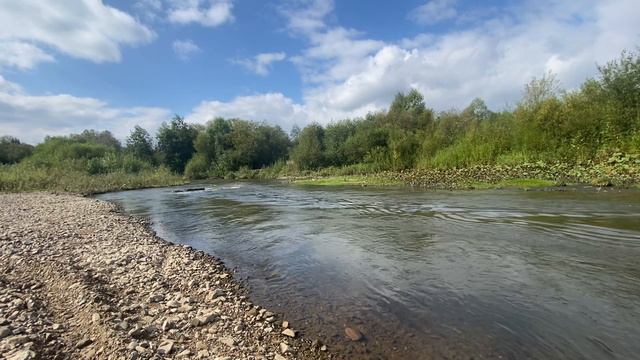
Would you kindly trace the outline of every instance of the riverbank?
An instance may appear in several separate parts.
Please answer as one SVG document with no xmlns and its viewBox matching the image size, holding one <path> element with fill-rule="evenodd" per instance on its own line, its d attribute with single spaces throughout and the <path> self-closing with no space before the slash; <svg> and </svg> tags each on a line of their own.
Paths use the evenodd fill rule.
<svg viewBox="0 0 640 360">
<path fill-rule="evenodd" d="M 258 306 L 248 299 L 243 288 L 219 260 L 199 251 L 169 243 L 155 236 L 144 220 L 123 215 L 115 205 L 102 201 L 71 195 L 57 195 L 42 193 L 0 194 L 0 357 L 10 359 L 46 358 L 51 359 L 188 358 L 211 359 L 312 359 L 332 357 L 321 344 L 307 340 L 280 316 Z"/>
<path fill-rule="evenodd" d="M 160 168 L 144 170 L 134 173 L 129 173 L 122 171 L 91 175 L 85 172 L 69 169 L 45 169 L 20 164 L 0 166 L 0 192 L 15 192 L 38 191 L 64 192 L 88 195 L 113 191 L 180 185 L 189 183 L 184 177 L 175 174 L 164 168 Z"/>
<path fill-rule="evenodd" d="M 285 176 L 284 180 L 294 184 L 305 185 L 337 186 L 344 185 L 378 186 L 395 185 L 406 185 L 419 188 L 456 190 L 467 189 L 514 188 L 526 189 L 560 187 L 573 184 L 582 184 L 600 187 L 606 187 L 613 186 L 627 188 L 636 187 L 640 184 L 640 160 L 635 159 L 631 162 L 614 160 L 606 163 L 578 165 L 571 165 L 562 163 L 548 164 L 543 162 L 529 163 L 514 165 L 480 165 L 463 168 L 427 169 L 412 169 L 400 171 L 386 171 L 370 174 L 357 174 L 351 173 L 346 169 L 326 169 L 311 173 Z"/>
</svg>

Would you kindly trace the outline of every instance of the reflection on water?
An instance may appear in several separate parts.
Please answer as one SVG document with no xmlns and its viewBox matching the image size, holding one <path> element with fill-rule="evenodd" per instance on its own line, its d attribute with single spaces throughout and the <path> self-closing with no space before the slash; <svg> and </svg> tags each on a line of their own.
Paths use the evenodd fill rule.
<svg viewBox="0 0 640 360">
<path fill-rule="evenodd" d="M 98 197 L 120 203 L 128 213 L 150 217 L 159 236 L 173 242 L 186 244 L 211 253 L 237 269 L 239 277 L 246 280 L 256 301 L 283 313 L 296 327 L 354 358 L 469 358 L 622 359 L 639 358 L 640 348 L 640 193 L 480 191 L 464 192 L 416 192 L 405 189 L 329 189 L 296 187 L 271 183 L 217 183 L 200 192 L 174 193 L 172 189 L 152 189 L 105 194 Z M 351 343 L 344 339 L 343 326 L 356 326 L 366 334 L 367 342 Z"/>
</svg>

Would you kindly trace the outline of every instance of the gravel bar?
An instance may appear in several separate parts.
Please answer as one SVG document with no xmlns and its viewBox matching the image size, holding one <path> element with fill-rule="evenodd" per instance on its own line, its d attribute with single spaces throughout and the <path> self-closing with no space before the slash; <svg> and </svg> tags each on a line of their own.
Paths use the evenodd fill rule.
<svg viewBox="0 0 640 360">
<path fill-rule="evenodd" d="M 275 314 L 252 303 L 243 288 L 221 261 L 205 253 L 186 246 L 171 244 L 157 237 L 144 219 L 124 215 L 115 204 L 70 194 L 23 193 L 0 195 L 0 359 L 176 359 L 313 359 L 336 358 L 320 343 L 306 339 L 279 314 Z"/>
</svg>

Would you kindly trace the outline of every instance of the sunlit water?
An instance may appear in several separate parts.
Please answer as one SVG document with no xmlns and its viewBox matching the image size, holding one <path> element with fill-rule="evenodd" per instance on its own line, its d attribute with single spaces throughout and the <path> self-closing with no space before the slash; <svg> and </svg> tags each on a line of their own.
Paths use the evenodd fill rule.
<svg viewBox="0 0 640 360">
<path fill-rule="evenodd" d="M 217 256 L 237 271 L 237 277 L 247 283 L 254 301 L 282 313 L 296 328 L 353 358 L 438 359 L 442 358 L 633 359 L 640 358 L 640 192 L 616 192 L 576 191 L 554 192 L 495 191 L 428 192 L 405 189 L 317 188 L 271 183 L 237 183 L 209 184 L 204 192 L 174 193 L 175 188 L 151 189 L 105 194 L 98 197 L 121 204 L 127 213 L 148 217 L 159 236 L 175 243 L 187 244 Z M 358 327 L 366 336 L 366 341 L 354 343 L 344 337 L 344 326 Z"/>
</svg>

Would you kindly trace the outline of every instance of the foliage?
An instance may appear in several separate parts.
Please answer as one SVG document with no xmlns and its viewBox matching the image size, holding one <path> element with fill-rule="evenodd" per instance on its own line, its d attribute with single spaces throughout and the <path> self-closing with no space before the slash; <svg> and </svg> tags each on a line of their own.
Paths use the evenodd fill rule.
<svg viewBox="0 0 640 360">
<path fill-rule="evenodd" d="M 514 108 L 496 112 L 490 110 L 482 99 L 476 98 L 464 109 L 436 113 L 425 104 L 423 95 L 414 89 L 396 94 L 388 110 L 370 113 L 363 117 L 331 122 L 326 127 L 313 123 L 303 128 L 294 127 L 289 136 L 279 127 L 245 120 L 216 118 L 205 125 L 188 125 L 180 115 L 162 125 L 156 135 L 156 149 L 150 136 L 142 127 L 135 127 L 127 139 L 125 150 L 109 131 L 86 130 L 79 134 L 51 137 L 34 147 L 9 137 L 0 138 L 0 162 L 18 164 L 1 168 L 2 189 L 77 188 L 70 179 L 55 179 L 50 176 L 77 177 L 82 185 L 104 180 L 111 185 L 115 176 L 133 179 L 160 171 L 156 166 L 161 162 L 170 171 L 194 179 L 214 177 L 259 178 L 276 178 L 296 176 L 337 176 L 348 182 L 375 174 L 385 174 L 393 182 L 439 186 L 446 180 L 450 186 L 470 186 L 487 183 L 493 186 L 520 184 L 513 179 L 535 179 L 560 183 L 568 181 L 627 185 L 639 182 L 640 167 L 640 54 L 624 51 L 619 58 L 598 67 L 599 75 L 586 81 L 576 90 L 562 91 L 553 73 L 547 73 L 525 85 L 522 99 Z M 24 176 L 24 180 L 13 178 L 17 174 Z"/>
<path fill-rule="evenodd" d="M 21 143 L 19 139 L 9 136 L 2 136 L 0 139 L 0 164 L 9 164 L 16 163 L 23 159 L 31 154 L 33 150 L 33 146 L 26 144 Z"/>
<path fill-rule="evenodd" d="M 129 135 L 126 140 L 126 151 L 131 154 L 135 157 L 144 161 L 150 162 L 154 162 L 153 140 L 147 131 L 143 128 L 137 125 L 136 125 Z"/>
<path fill-rule="evenodd" d="M 157 136 L 158 149 L 162 156 L 163 163 L 173 171 L 178 173 L 182 173 L 187 163 L 195 151 L 194 145 L 194 141 L 197 135 L 197 131 L 193 126 L 186 123 L 182 117 L 176 115 L 169 124 L 163 123 L 158 131 Z"/>
<path fill-rule="evenodd" d="M 300 170 L 316 169 L 324 165 L 324 129 L 318 124 L 314 123 L 302 129 L 297 138 L 297 145 L 292 149 L 291 156 L 292 161 Z"/>
</svg>

